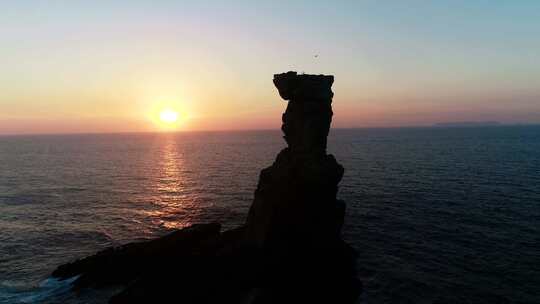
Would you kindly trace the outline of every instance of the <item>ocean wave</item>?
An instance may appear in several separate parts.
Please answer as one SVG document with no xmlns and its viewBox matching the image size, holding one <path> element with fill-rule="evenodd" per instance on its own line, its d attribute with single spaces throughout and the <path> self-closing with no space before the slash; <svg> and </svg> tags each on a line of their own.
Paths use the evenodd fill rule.
<svg viewBox="0 0 540 304">
<path fill-rule="evenodd" d="M 4 304 L 27 303 L 42 303 L 52 299 L 59 300 L 68 294 L 71 288 L 71 283 L 75 281 L 78 277 L 75 277 L 64 280 L 60 280 L 53 278 L 48 278 L 41 282 L 37 287 L 30 289 L 24 289 L 26 285 L 22 283 L 11 281 L 6 281 L 0 282 L 0 303 Z"/>
</svg>

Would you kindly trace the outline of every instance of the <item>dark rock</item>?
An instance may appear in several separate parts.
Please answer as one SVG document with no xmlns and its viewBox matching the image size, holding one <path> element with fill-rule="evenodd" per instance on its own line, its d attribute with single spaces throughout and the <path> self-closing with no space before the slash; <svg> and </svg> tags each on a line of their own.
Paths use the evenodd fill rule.
<svg viewBox="0 0 540 304">
<path fill-rule="evenodd" d="M 333 113 L 331 106 L 333 94 L 331 87 L 334 80 L 333 76 L 317 75 L 299 75 L 295 72 L 288 72 L 286 73 L 274 75 L 274 83 L 278 90 L 282 98 L 289 101 L 285 112 L 282 117 L 282 130 L 286 141 L 292 154 L 299 157 L 305 154 L 323 156 L 326 150 L 327 138 Z"/>
<path fill-rule="evenodd" d="M 280 152 L 272 166 L 262 170 L 254 199 L 246 223 L 246 238 L 249 243 L 264 251 L 272 266 L 264 274 L 270 281 L 273 288 L 261 288 L 256 298 L 263 303 L 283 303 L 284 299 L 297 299 L 291 302 L 313 302 L 352 303 L 360 293 L 361 285 L 356 278 L 354 250 L 341 240 L 341 229 L 345 214 L 345 202 L 336 199 L 338 185 L 344 173 L 344 169 L 333 156 L 326 154 L 327 138 L 333 113 L 331 109 L 333 76 L 317 75 L 299 75 L 294 72 L 274 75 L 274 83 L 278 89 L 281 97 L 289 101 L 283 120 L 282 127 L 288 146 Z M 298 281 L 308 288 L 304 289 L 298 287 Z"/>
<path fill-rule="evenodd" d="M 158 269 L 165 266 L 173 260 L 192 255 L 203 247 L 205 243 L 217 239 L 220 232 L 220 224 L 214 223 L 212 224 L 197 224 L 171 233 L 161 238 L 143 242 L 131 243 L 118 247 L 109 248 L 91 256 L 60 266 L 53 272 L 51 276 L 63 279 L 80 275 L 74 282 L 75 288 L 88 287 L 97 287 L 115 284 L 126 284 L 133 280 L 150 269 Z"/>
<path fill-rule="evenodd" d="M 115 304 L 130 303 L 168 303 L 174 300 L 183 303 L 241 303 L 260 276 L 257 260 L 260 260 L 257 252 L 242 247 L 239 242 L 245 232 L 240 228 L 225 232 L 210 242 L 205 242 L 205 246 L 201 247 L 189 256 L 180 256 L 176 259 L 168 262 L 165 267 L 148 269 L 146 273 L 130 283 L 123 291 L 111 298 L 110 303 Z"/>
<path fill-rule="evenodd" d="M 326 155 L 326 143 L 332 116 L 331 104 L 333 95 L 331 88 L 334 80 L 333 76 L 317 75 L 298 75 L 295 71 L 274 75 L 274 82 L 281 96 L 290 102 L 283 116 L 283 129 L 288 146 L 280 152 L 272 166 L 262 170 L 252 206 L 246 223 L 248 239 L 262 248 L 278 246 L 275 243 L 297 243 L 302 242 L 301 246 L 315 238 L 312 246 L 318 246 L 327 240 L 331 241 L 339 237 L 344 215 L 344 203 L 336 200 L 337 186 L 343 175 L 344 170 L 331 155 Z"/>
<path fill-rule="evenodd" d="M 126 287 L 109 301 L 114 304 L 131 303 L 248 303 L 255 304 L 278 303 L 354 303 L 361 291 L 361 284 L 356 278 L 355 264 L 356 252 L 341 239 L 341 229 L 345 213 L 345 203 L 336 198 L 339 183 L 345 171 L 333 156 L 326 154 L 327 138 L 333 113 L 331 109 L 333 76 L 315 75 L 298 75 L 295 71 L 273 76 L 281 97 L 289 101 L 283 120 L 282 127 L 288 146 L 280 152 L 272 165 L 261 172 L 253 203 L 244 226 L 220 233 L 220 224 L 205 224 L 195 225 L 151 241 L 127 244 L 121 247 L 108 249 L 86 258 L 61 266 L 53 272 L 53 276 L 63 278 L 81 275 L 74 283 L 75 288 L 122 285 Z"/>
</svg>

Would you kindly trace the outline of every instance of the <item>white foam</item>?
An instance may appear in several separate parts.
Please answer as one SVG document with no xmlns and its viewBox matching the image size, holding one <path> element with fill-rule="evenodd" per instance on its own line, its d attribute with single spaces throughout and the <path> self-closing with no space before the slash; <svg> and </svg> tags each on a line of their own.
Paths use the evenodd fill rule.
<svg viewBox="0 0 540 304">
<path fill-rule="evenodd" d="M 30 290 L 23 290 L 5 282 L 2 282 L 2 286 L 7 288 L 0 288 L 0 303 L 40 303 L 48 299 L 55 298 L 67 293 L 71 290 L 71 285 L 78 277 L 72 277 L 72 278 L 61 280 L 54 278 L 48 278 L 41 282 L 38 287 Z"/>
</svg>

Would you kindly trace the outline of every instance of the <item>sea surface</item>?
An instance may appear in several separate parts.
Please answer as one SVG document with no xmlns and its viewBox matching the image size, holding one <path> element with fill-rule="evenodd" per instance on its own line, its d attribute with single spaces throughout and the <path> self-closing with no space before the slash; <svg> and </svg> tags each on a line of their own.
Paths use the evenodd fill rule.
<svg viewBox="0 0 540 304">
<path fill-rule="evenodd" d="M 338 194 L 348 205 L 344 236 L 359 252 L 358 268 L 365 287 L 360 303 L 540 303 L 540 126 L 501 126 L 465 128 L 340 129 L 330 131 L 329 150 L 346 169 Z M 284 143 L 278 131 L 246 132 L 23 136 L 0 136 L 0 303 L 105 303 L 110 291 L 85 290 L 75 294 L 69 290 L 69 282 L 59 282 L 47 277 L 58 265 L 111 246 L 160 236 L 174 229 L 201 222 L 219 221 L 229 228 L 243 223 L 252 199 L 260 170 L 271 164 Z"/>
</svg>

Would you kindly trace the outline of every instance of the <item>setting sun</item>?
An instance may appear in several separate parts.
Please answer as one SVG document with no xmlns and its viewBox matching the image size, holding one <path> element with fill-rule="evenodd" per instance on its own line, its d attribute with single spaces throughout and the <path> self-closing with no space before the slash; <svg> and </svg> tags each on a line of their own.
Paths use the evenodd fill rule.
<svg viewBox="0 0 540 304">
<path fill-rule="evenodd" d="M 178 113 L 174 111 L 169 109 L 166 109 L 160 112 L 160 120 L 165 123 L 171 124 L 177 122 L 178 118 Z"/>
<path fill-rule="evenodd" d="M 178 102 L 182 98 L 177 97 L 159 98 L 154 98 L 154 100 L 149 102 L 150 106 L 145 111 L 147 120 L 152 124 L 155 131 L 173 131 L 186 130 L 189 126 L 189 121 L 193 116 L 194 111 L 190 109 L 187 102 Z"/>
</svg>

